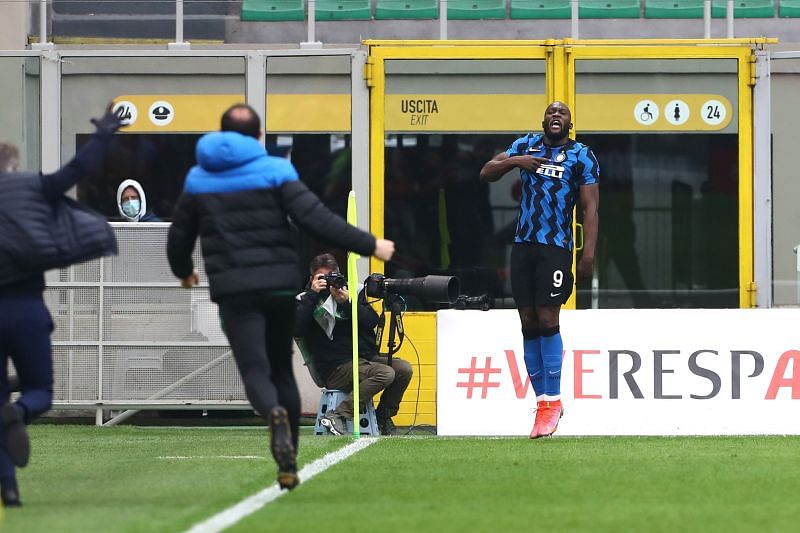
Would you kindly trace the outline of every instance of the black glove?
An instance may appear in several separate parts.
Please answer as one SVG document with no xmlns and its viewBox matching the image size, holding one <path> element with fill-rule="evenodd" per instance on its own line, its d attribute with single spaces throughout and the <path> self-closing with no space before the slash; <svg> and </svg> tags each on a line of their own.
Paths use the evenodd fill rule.
<svg viewBox="0 0 800 533">
<path fill-rule="evenodd" d="M 123 126 L 121 115 L 123 111 L 122 106 L 115 111 L 112 111 L 112 103 L 107 109 L 105 114 L 99 118 L 92 118 L 91 121 L 96 127 L 98 132 L 103 132 L 112 134 L 118 130 Z"/>
</svg>

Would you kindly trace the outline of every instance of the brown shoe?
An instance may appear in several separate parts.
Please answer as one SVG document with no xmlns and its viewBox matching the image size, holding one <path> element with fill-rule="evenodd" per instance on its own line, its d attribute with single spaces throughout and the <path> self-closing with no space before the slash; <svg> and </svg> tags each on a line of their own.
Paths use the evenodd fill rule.
<svg viewBox="0 0 800 533">
<path fill-rule="evenodd" d="M 296 452 L 292 443 L 291 432 L 288 419 L 288 414 L 285 408 L 279 406 L 272 409 L 270 416 L 271 438 L 271 452 L 278 466 L 278 473 L 277 480 L 281 489 L 286 489 L 291 490 L 299 484 L 299 478 L 297 474 L 296 459 Z"/>
</svg>

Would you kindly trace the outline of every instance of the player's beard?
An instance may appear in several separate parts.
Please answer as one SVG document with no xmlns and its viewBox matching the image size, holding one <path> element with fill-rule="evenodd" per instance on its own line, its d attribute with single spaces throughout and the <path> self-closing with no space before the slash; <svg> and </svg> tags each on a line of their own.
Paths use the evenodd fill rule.
<svg viewBox="0 0 800 533">
<path fill-rule="evenodd" d="M 560 132 L 554 133 L 549 127 L 545 126 L 544 131 L 546 138 L 553 143 L 558 143 L 562 141 L 567 137 L 569 133 L 569 129 L 562 126 Z"/>
</svg>

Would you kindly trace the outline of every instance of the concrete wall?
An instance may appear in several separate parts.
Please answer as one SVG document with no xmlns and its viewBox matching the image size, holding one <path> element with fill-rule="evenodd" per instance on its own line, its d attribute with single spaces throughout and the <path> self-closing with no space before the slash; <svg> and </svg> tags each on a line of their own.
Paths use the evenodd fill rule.
<svg viewBox="0 0 800 533">
<path fill-rule="evenodd" d="M 28 3 L 24 2 L 9 0 L 0 1 L 0 50 L 24 50 L 27 44 L 29 7 Z"/>
<path fill-rule="evenodd" d="M 793 251 L 794 247 L 800 244 L 800 210 L 797 203 L 800 198 L 800 183 L 796 158 L 797 146 L 797 126 L 800 122 L 800 109 L 797 105 L 797 96 L 800 92 L 800 59 L 780 59 L 771 61 L 772 111 L 773 207 L 773 300 L 775 305 L 800 305 L 800 290 L 798 286 L 797 257 Z"/>
<path fill-rule="evenodd" d="M 440 35 L 439 20 L 397 21 L 373 20 L 369 21 L 318 21 L 315 28 L 316 40 L 325 43 L 357 43 L 364 39 L 438 39 Z M 668 20 L 643 19 L 581 19 L 579 26 L 579 37 L 583 39 L 628 38 L 703 38 L 703 19 Z M 447 39 L 528 39 L 567 38 L 572 36 L 570 20 L 503 20 L 447 21 Z M 307 40 L 307 24 L 303 22 L 244 22 L 234 17 L 228 17 L 226 26 L 225 41 L 231 43 L 299 43 Z M 796 19 L 735 19 L 734 37 L 774 37 L 783 42 L 800 42 L 800 22 Z M 713 18 L 711 28 L 711 38 L 726 38 L 726 20 Z"/>
</svg>

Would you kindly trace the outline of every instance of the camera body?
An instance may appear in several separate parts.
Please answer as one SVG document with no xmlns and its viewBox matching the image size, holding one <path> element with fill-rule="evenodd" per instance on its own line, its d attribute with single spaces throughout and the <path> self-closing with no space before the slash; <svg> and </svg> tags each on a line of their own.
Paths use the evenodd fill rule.
<svg viewBox="0 0 800 533">
<path fill-rule="evenodd" d="M 452 307 L 458 310 L 478 310 L 487 311 L 492 307 L 488 295 L 484 294 L 483 295 L 471 297 L 464 295 L 459 295 L 455 302 L 453 302 Z"/>
<path fill-rule="evenodd" d="M 342 289 L 347 286 L 347 281 L 345 276 L 341 272 L 337 271 L 331 271 L 331 272 L 322 276 L 322 277 L 326 282 L 329 288 L 332 287 L 339 289 Z"/>
</svg>

